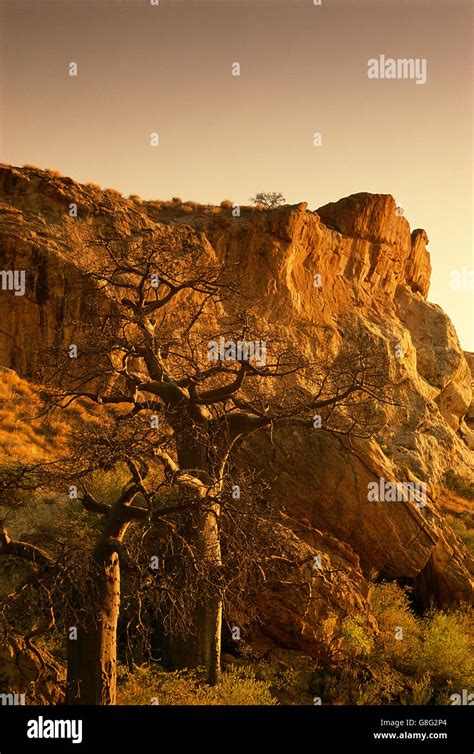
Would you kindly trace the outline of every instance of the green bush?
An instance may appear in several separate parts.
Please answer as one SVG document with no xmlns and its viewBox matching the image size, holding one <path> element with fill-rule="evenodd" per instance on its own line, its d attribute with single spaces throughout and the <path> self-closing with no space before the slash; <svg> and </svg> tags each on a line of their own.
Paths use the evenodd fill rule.
<svg viewBox="0 0 474 754">
<path fill-rule="evenodd" d="M 380 631 L 375 644 L 375 651 L 378 656 L 398 670 L 410 671 L 416 661 L 416 657 L 419 652 L 421 632 L 421 623 L 412 610 L 407 591 L 399 586 L 395 582 L 383 583 L 370 586 L 370 599 L 372 610 Z"/>
<path fill-rule="evenodd" d="M 474 687 L 473 627 L 472 614 L 467 608 L 460 608 L 450 612 L 432 610 L 422 619 L 422 640 L 414 669 L 416 673 L 425 672 L 430 674 L 435 688 L 440 692 L 453 686 L 455 690 Z"/>
<path fill-rule="evenodd" d="M 371 586 L 371 598 L 372 608 L 381 632 L 377 638 L 372 660 L 386 663 L 392 668 L 405 676 L 407 685 L 400 702 L 410 704 L 449 703 L 449 692 L 474 687 L 474 657 L 473 653 L 474 633 L 471 606 L 465 606 L 446 611 L 432 609 L 419 618 L 411 609 L 407 592 L 394 583 Z M 397 641 L 393 632 L 394 626 L 403 626 L 403 639 Z"/>
<path fill-rule="evenodd" d="M 343 622 L 343 634 L 347 647 L 353 649 L 356 653 L 360 653 L 364 655 L 369 655 L 373 647 L 373 642 L 372 638 L 361 623 L 352 616 L 346 616 Z"/>
<path fill-rule="evenodd" d="M 398 704 L 409 705 L 450 704 L 450 694 L 474 687 L 474 657 L 473 653 L 474 627 L 471 607 L 465 606 L 446 611 L 433 609 L 420 616 L 415 614 L 410 603 L 409 591 L 392 582 L 371 585 L 369 595 L 372 613 L 380 630 L 372 642 L 360 623 L 349 617 L 343 621 L 343 634 L 346 641 L 344 654 L 333 658 L 331 664 L 321 664 L 311 683 L 314 693 L 320 696 L 323 704 Z M 354 647 L 360 651 L 354 656 Z"/>
</svg>

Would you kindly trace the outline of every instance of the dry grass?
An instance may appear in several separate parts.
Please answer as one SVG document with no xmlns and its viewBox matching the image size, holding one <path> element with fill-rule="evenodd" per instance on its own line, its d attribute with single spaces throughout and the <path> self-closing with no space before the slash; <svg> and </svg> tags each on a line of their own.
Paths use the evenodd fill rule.
<svg viewBox="0 0 474 754">
<path fill-rule="evenodd" d="M 51 417 L 40 416 L 41 412 L 44 407 L 39 388 L 18 376 L 15 372 L 0 371 L 0 464 L 15 461 L 27 463 L 50 459 L 66 450 L 71 430 L 85 423 L 90 423 L 93 419 L 85 404 L 78 402 L 72 404 L 66 412 L 58 412 Z"/>
<path fill-rule="evenodd" d="M 444 487 L 450 491 L 455 493 L 466 500 L 474 501 L 474 481 L 461 476 L 450 470 L 444 476 Z"/>
<path fill-rule="evenodd" d="M 443 487 L 438 490 L 438 504 L 448 523 L 457 536 L 463 541 L 472 556 L 474 557 L 474 512 L 472 500 L 465 496 L 469 491 L 468 487 L 464 495 L 446 487 Z"/>
<path fill-rule="evenodd" d="M 255 674 L 248 668 L 230 669 L 222 675 L 220 682 L 212 688 L 201 681 L 198 673 L 185 671 L 165 672 L 160 668 L 146 665 L 136 668 L 133 674 L 119 668 L 118 703 L 130 705 L 206 705 L 237 705 L 241 706 L 254 705 L 272 706 L 278 703 L 273 696 L 268 682 L 256 679 Z"/>
</svg>

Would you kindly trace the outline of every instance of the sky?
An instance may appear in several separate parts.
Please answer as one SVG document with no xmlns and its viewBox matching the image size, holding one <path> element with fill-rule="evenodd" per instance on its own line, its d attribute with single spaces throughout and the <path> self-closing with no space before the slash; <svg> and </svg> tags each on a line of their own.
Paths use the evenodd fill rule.
<svg viewBox="0 0 474 754">
<path fill-rule="evenodd" d="M 0 161 L 16 165 L 27 163 L 57 170 L 82 182 L 93 182 L 150 200 L 177 197 L 213 204 L 227 198 L 244 205 L 258 191 L 281 191 L 289 204 L 307 200 L 310 210 L 358 191 L 393 194 L 412 227 L 427 230 L 433 269 L 429 300 L 439 304 L 452 318 L 464 350 L 474 351 L 473 291 L 472 124 L 472 10 L 470 0 L 322 0 L 319 6 L 312 0 L 158 0 L 80 0 L 0 0 Z M 415 78 L 368 78 L 368 60 L 384 58 L 426 60 L 426 83 L 417 84 Z M 151 146 L 151 133 L 158 133 L 159 146 Z M 77 76 L 70 76 L 70 63 L 77 63 Z M 321 146 L 315 146 L 314 133 L 321 133 Z"/>
</svg>

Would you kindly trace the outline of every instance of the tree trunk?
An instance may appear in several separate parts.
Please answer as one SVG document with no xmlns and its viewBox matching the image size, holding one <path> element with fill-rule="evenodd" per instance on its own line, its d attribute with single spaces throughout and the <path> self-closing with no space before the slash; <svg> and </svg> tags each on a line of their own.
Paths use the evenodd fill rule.
<svg viewBox="0 0 474 754">
<path fill-rule="evenodd" d="M 116 701 L 116 675 L 117 629 L 120 607 L 120 563 L 118 551 L 130 522 L 129 518 L 121 504 L 117 504 L 112 510 L 102 533 L 94 549 L 91 567 L 91 578 L 94 586 L 86 597 L 87 603 L 82 605 L 83 625 L 77 626 L 77 639 L 67 637 L 68 645 L 68 662 L 66 700 L 67 704 L 115 705 Z"/>
<path fill-rule="evenodd" d="M 206 666 L 208 670 L 208 680 L 210 684 L 216 684 L 219 680 L 221 669 L 221 643 L 222 621 L 222 601 L 217 591 L 218 585 L 216 585 L 216 594 L 203 595 L 203 605 L 198 607 L 196 620 L 198 635 L 198 644 L 202 644 L 202 651 L 206 651 L 207 659 Z M 204 512 L 200 517 L 200 526 L 197 535 L 202 557 L 208 560 L 216 578 L 220 576 L 220 569 L 222 565 L 219 526 L 219 519 L 220 509 L 215 504 L 209 512 Z"/>
<path fill-rule="evenodd" d="M 191 618 L 191 633 L 185 637 L 175 636 L 167 637 L 164 642 L 165 654 L 174 669 L 205 667 L 207 679 L 212 686 L 220 679 L 221 663 L 222 601 L 218 594 L 204 594 L 199 596 L 196 607 Z M 190 528 L 189 539 L 197 546 L 201 556 L 210 561 L 207 566 L 214 570 L 218 579 L 221 562 L 221 557 L 217 515 L 219 511 L 212 512 L 205 512 L 199 516 L 199 526 Z"/>
<path fill-rule="evenodd" d="M 77 628 L 77 638 L 70 638 L 71 630 L 67 638 L 68 644 L 68 658 L 66 704 L 111 705 L 116 704 L 116 640 L 120 603 L 120 567 L 117 552 L 111 552 L 98 565 L 97 591 L 89 596 L 94 604 L 85 617 L 84 625 Z"/>
<path fill-rule="evenodd" d="M 218 584 L 215 594 L 201 594 L 191 620 L 192 626 L 190 635 L 186 637 L 168 637 L 168 658 L 174 668 L 205 668 L 208 682 L 213 685 L 219 681 L 221 669 L 222 600 L 218 593 Z M 196 547 L 199 557 L 207 561 L 206 565 L 218 580 L 222 566 L 219 524 L 220 506 L 214 503 L 203 501 L 207 509 L 198 514 L 196 523 L 188 528 L 188 540 Z M 175 423 L 175 430 L 179 436 L 177 442 L 178 460 L 181 469 L 198 469 L 209 476 L 209 469 L 206 448 L 201 436 L 193 437 L 192 426 L 187 418 L 181 417 L 183 424 Z M 204 427 L 201 423 L 201 434 Z"/>
</svg>

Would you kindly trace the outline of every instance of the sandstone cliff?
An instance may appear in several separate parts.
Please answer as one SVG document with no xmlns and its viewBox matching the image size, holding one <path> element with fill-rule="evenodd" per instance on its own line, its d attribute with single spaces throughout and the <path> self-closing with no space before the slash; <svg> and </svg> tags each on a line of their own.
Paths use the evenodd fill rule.
<svg viewBox="0 0 474 754">
<path fill-rule="evenodd" d="M 289 646 L 317 655 L 322 625 L 334 607 L 341 622 L 347 614 L 368 615 L 367 582 L 368 576 L 412 582 L 421 605 L 472 599 L 472 559 L 439 512 L 444 475 L 450 470 L 471 479 L 473 456 L 471 355 L 463 354 L 451 321 L 439 307 L 427 301 L 431 270 L 425 230 L 411 230 L 406 219 L 398 214 L 393 196 L 359 193 L 310 212 L 305 203 L 264 212 L 242 206 L 239 218 L 229 209 L 130 201 L 40 170 L 15 168 L 0 165 L 0 268 L 26 270 L 27 288 L 24 298 L 0 290 L 0 363 L 31 379 L 41 362 L 41 350 L 61 339 L 71 343 L 71 322 L 93 321 L 98 311 L 111 305 L 101 290 L 80 285 L 83 263 L 91 251 L 89 241 L 98 233 L 134 234 L 164 224 L 172 229 L 189 224 L 202 234 L 203 248 L 236 266 L 248 291 L 260 301 L 259 313 L 314 356 L 337 353 L 357 329 L 365 334 L 368 349 L 383 349 L 397 375 L 397 406 L 387 405 L 378 418 L 378 431 L 371 440 L 341 439 L 323 431 L 312 433 L 298 429 L 275 432 L 271 446 L 264 432 L 249 439 L 241 452 L 259 463 L 269 480 L 279 477 L 272 494 L 288 518 L 287 532 L 302 564 L 302 578 L 309 586 L 289 588 L 284 576 L 261 601 L 262 625 L 255 640 Z M 367 484 L 380 478 L 427 483 L 428 505 L 420 509 L 410 503 L 367 502 Z M 316 553 L 338 574 L 329 580 L 308 565 Z M 77 207 L 77 217 L 71 215 L 71 206 Z"/>
</svg>

